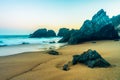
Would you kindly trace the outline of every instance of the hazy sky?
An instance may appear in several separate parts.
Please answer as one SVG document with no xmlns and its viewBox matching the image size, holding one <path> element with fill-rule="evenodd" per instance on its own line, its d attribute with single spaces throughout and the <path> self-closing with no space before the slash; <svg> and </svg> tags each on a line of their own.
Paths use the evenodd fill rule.
<svg viewBox="0 0 120 80">
<path fill-rule="evenodd" d="M 0 34 L 29 34 L 39 28 L 44 28 L 52 29 L 57 31 L 60 27 L 74 28 L 79 29 L 80 27 L 86 19 L 91 19 L 94 14 L 99 10 L 103 8 L 107 13 L 110 17 L 114 15 L 116 15 L 120 14 L 120 0 L 0 0 Z"/>
</svg>

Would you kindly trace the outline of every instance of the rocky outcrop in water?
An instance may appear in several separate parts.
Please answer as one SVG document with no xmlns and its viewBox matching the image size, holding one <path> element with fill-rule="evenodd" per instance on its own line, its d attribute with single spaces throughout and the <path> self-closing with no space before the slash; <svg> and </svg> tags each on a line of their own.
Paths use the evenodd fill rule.
<svg viewBox="0 0 120 80">
<path fill-rule="evenodd" d="M 56 33 L 52 30 L 48 30 L 44 28 L 43 29 L 39 29 L 34 32 L 34 33 L 30 35 L 31 38 L 35 38 L 48 37 L 55 37 L 56 35 Z"/>
<path fill-rule="evenodd" d="M 62 37 L 69 33 L 69 29 L 67 28 L 60 28 L 58 33 L 57 36 Z"/>
<path fill-rule="evenodd" d="M 78 63 L 81 63 L 86 65 L 91 68 L 98 67 L 108 67 L 112 65 L 104 59 L 103 59 L 99 53 L 94 50 L 89 49 L 89 50 L 85 52 L 80 55 L 74 55 L 73 58 L 72 62 L 73 64 L 74 65 Z"/>
<path fill-rule="evenodd" d="M 56 35 L 56 33 L 52 30 L 48 30 L 47 33 L 47 37 L 55 37 Z"/>
<path fill-rule="evenodd" d="M 94 40 L 104 40 L 115 39 L 119 37 L 118 35 L 118 31 L 115 29 L 115 25 L 114 25 L 112 20 L 107 16 L 105 11 L 102 9 L 96 13 L 92 18 L 92 20 L 86 20 L 83 24 L 81 28 L 77 31 L 73 33 L 71 33 L 70 37 L 67 42 L 70 44 L 76 44 L 87 41 Z M 62 42 L 61 40 L 64 40 L 66 38 L 64 35 L 63 39 L 60 40 L 60 42 Z"/>
</svg>

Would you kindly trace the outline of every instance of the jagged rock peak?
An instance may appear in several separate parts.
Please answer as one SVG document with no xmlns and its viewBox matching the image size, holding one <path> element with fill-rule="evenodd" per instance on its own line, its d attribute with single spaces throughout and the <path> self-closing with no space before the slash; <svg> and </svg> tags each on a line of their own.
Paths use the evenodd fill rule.
<svg viewBox="0 0 120 80">
<path fill-rule="evenodd" d="M 112 22 L 109 17 L 110 16 L 107 16 L 105 11 L 102 9 L 100 10 L 93 16 L 91 21 L 96 24 L 99 24 L 97 26 L 102 24 L 102 26 L 103 26 L 107 24 L 113 23 Z M 104 22 L 104 25 L 103 24 Z"/>
<path fill-rule="evenodd" d="M 106 12 L 102 9 L 98 11 L 92 18 L 93 19 L 98 16 L 101 15 L 106 15 Z"/>
</svg>

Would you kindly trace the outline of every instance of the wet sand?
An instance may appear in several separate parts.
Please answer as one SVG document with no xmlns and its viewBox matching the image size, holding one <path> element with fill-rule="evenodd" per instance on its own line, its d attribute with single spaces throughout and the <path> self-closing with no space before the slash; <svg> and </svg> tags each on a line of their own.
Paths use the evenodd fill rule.
<svg viewBox="0 0 120 80">
<path fill-rule="evenodd" d="M 58 51 L 62 54 L 57 56 L 46 54 L 46 52 L 28 52 L 20 54 L 12 55 L 13 56 L 0 57 L 0 80 L 119 80 L 120 78 L 120 41 L 112 41 L 114 40 L 108 41 L 96 41 L 96 43 L 88 42 L 76 45 L 69 45 L 61 48 L 56 51 Z M 101 55 L 104 58 L 110 63 L 112 64 L 112 67 L 106 68 L 89 68 L 86 66 L 82 64 L 78 64 L 74 66 L 71 66 L 69 71 L 64 71 L 61 69 L 64 64 L 72 60 L 72 56 L 76 54 L 80 54 L 89 49 L 97 50 Z"/>
</svg>

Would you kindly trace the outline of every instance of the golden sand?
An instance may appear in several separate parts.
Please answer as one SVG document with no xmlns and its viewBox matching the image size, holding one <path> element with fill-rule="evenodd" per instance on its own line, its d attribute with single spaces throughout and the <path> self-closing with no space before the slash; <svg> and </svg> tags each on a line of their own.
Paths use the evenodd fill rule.
<svg viewBox="0 0 120 80">
<path fill-rule="evenodd" d="M 120 80 L 120 41 L 114 41 L 110 40 L 112 41 L 98 41 L 95 43 L 88 42 L 76 45 L 70 45 L 60 48 L 62 49 L 56 50 L 58 51 L 62 54 L 57 56 L 47 54 L 44 52 L 29 52 L 15 55 L 11 56 L 4 57 L 0 57 L 0 80 Z M 87 50 L 90 49 L 97 50 L 101 55 L 104 58 L 110 63 L 112 64 L 112 67 L 106 68 L 90 68 L 82 64 L 78 64 L 74 66 L 71 66 L 69 71 L 64 71 L 61 69 L 64 64 L 71 61 L 72 60 L 72 56 L 76 54 L 79 54 Z"/>
</svg>

